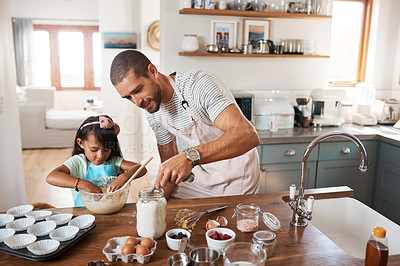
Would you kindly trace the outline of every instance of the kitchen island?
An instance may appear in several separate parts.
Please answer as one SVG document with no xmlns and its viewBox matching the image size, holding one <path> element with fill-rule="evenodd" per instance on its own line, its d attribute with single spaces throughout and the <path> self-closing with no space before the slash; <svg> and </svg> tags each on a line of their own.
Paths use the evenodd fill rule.
<svg viewBox="0 0 400 266">
<path fill-rule="evenodd" d="M 289 225 L 292 213 L 288 204 L 284 202 L 283 198 L 287 197 L 288 192 L 270 193 L 185 200 L 169 200 L 167 207 L 167 230 L 176 228 L 174 217 L 179 210 L 186 208 L 199 211 L 226 204 L 227 208 L 216 213 L 205 215 L 200 219 L 190 239 L 193 244 L 199 247 L 207 246 L 205 236 L 205 224 L 208 219 L 214 219 L 221 214 L 229 220 L 227 227 L 235 231 L 236 235 L 235 242 L 251 242 L 252 233 L 241 233 L 236 228 L 236 219 L 230 219 L 234 211 L 235 206 L 240 203 L 255 203 L 264 211 L 272 212 L 280 221 L 282 226 L 282 232 L 277 232 L 277 241 L 272 258 L 267 258 L 267 265 L 364 265 L 364 260 L 349 256 L 311 224 L 303 228 L 297 228 Z M 96 215 L 96 228 L 80 241 L 55 259 L 44 262 L 36 262 L 1 253 L 0 258 L 0 265 L 25 265 L 29 264 L 70 265 L 86 265 L 91 261 L 99 261 L 103 260 L 111 265 L 126 265 L 121 261 L 109 263 L 102 251 L 108 239 L 118 236 L 136 235 L 136 209 L 135 204 L 126 204 L 123 209 L 114 214 L 106 215 Z M 157 240 L 157 249 L 147 265 L 166 265 L 168 257 L 177 252 L 167 248 L 165 236 Z M 352 195 L 353 191 L 346 187 L 306 190 L 306 195 L 314 195 L 316 199 L 321 198 L 344 197 Z M 54 209 L 55 212 L 66 212 L 78 215 L 90 213 L 85 207 L 78 208 L 66 208 Z M 400 255 L 389 256 L 389 265 L 400 265 Z M 259 230 L 267 230 L 267 226 L 260 221 Z M 218 265 L 222 265 L 222 257 L 218 261 Z M 189 247 L 185 253 L 191 252 Z"/>
</svg>

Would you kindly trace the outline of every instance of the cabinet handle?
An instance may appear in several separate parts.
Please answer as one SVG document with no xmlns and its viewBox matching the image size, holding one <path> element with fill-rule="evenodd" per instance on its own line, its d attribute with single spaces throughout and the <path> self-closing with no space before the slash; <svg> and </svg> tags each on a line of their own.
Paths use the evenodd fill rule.
<svg viewBox="0 0 400 266">
<path fill-rule="evenodd" d="M 350 154 L 351 153 L 351 149 L 347 147 L 345 147 L 341 149 L 341 153 L 344 154 Z"/>
<path fill-rule="evenodd" d="M 267 168 L 266 167 L 262 167 L 261 170 L 261 172 L 265 172 L 263 173 L 267 172 Z"/>
<path fill-rule="evenodd" d="M 288 150 L 283 154 L 286 156 L 295 156 L 296 155 L 296 151 L 292 149 Z"/>
</svg>

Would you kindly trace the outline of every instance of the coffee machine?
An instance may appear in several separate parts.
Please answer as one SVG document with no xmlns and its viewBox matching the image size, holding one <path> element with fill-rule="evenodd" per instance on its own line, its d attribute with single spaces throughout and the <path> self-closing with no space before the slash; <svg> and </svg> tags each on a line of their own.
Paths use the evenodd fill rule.
<svg viewBox="0 0 400 266">
<path fill-rule="evenodd" d="M 311 114 L 312 118 L 311 122 L 316 126 L 341 126 L 344 122 L 344 118 L 339 115 L 339 110 L 341 105 L 341 101 L 345 100 L 346 94 L 345 90 L 326 88 L 320 88 L 318 89 L 314 89 L 311 91 L 312 105 L 312 109 Z"/>
<path fill-rule="evenodd" d="M 310 99 L 309 96 L 300 96 L 296 97 L 297 106 L 294 106 L 295 114 L 295 119 L 294 117 L 295 123 L 293 124 L 297 127 L 309 127 L 310 125 L 311 116 L 311 112 L 307 106 L 308 103 Z"/>
</svg>

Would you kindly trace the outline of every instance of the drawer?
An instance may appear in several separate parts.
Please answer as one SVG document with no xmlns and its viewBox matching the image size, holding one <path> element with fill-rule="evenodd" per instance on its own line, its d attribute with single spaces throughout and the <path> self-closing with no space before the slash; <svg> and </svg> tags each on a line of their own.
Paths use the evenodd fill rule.
<svg viewBox="0 0 400 266">
<path fill-rule="evenodd" d="M 261 154 L 261 164 L 280 163 L 301 162 L 305 150 L 309 143 L 296 143 L 294 144 L 286 144 L 262 145 Z M 308 161 L 316 161 L 318 157 L 318 147 L 315 147 L 309 156 Z"/>
<path fill-rule="evenodd" d="M 319 160 L 338 160 L 357 159 L 361 158 L 361 154 L 359 150 L 355 144 L 351 141 L 344 141 L 342 142 L 323 142 L 319 144 Z M 372 156 L 375 151 L 375 141 L 364 141 L 362 142 L 367 152 L 367 157 L 369 152 Z"/>
</svg>

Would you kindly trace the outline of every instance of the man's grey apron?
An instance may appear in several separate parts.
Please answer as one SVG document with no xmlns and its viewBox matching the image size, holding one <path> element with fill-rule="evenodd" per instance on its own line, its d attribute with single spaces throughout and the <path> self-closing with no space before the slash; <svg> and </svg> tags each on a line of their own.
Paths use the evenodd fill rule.
<svg viewBox="0 0 400 266">
<path fill-rule="evenodd" d="M 176 185 L 170 197 L 173 198 L 189 198 L 212 197 L 228 195 L 249 194 L 258 192 L 260 177 L 259 160 L 256 148 L 254 148 L 243 155 L 233 158 L 197 166 L 192 169 L 195 177 L 193 182 L 182 182 L 178 185 Z M 190 107 L 186 105 L 185 110 L 192 119 L 192 122 L 189 127 L 179 130 L 168 125 L 164 110 L 160 108 L 164 125 L 168 131 L 185 141 L 192 147 L 202 144 L 208 143 L 220 137 L 224 133 L 212 123 L 202 120 L 191 111 Z M 183 102 L 184 100 L 174 81 L 168 76 L 169 81 L 178 97 Z"/>
</svg>

